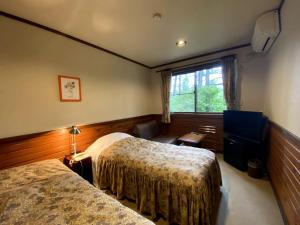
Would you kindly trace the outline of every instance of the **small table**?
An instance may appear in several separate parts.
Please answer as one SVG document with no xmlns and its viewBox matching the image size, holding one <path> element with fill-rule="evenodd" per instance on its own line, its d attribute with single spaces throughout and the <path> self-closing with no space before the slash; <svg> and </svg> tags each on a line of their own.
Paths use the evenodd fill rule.
<svg viewBox="0 0 300 225">
<path fill-rule="evenodd" d="M 188 133 L 178 138 L 177 140 L 180 144 L 181 145 L 197 147 L 200 147 L 201 145 L 202 140 L 206 137 L 206 134 L 202 134 L 194 132 L 190 132 L 192 133 Z"/>
<path fill-rule="evenodd" d="M 85 156 L 83 155 L 77 159 L 72 157 L 72 155 L 66 155 L 64 158 L 63 163 L 73 171 L 78 174 L 82 177 L 88 181 L 92 184 L 93 183 L 92 170 L 92 161 L 90 156 L 88 155 Z"/>
</svg>

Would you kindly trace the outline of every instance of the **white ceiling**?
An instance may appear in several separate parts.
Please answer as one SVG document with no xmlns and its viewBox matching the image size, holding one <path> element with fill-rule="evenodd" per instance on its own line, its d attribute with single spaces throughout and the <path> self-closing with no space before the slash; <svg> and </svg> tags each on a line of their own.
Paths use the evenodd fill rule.
<svg viewBox="0 0 300 225">
<path fill-rule="evenodd" d="M 265 11 L 276 8 L 281 0 L 0 0 L 0 10 L 35 22 L 63 32 L 104 48 L 152 67 L 160 64 L 201 54 L 250 42 L 256 18 Z M 188 43 L 184 48 L 177 48 L 175 44 L 179 38 L 187 39 Z M 161 13 L 163 18 L 159 21 L 153 20 L 152 15 L 156 12 Z"/>
</svg>

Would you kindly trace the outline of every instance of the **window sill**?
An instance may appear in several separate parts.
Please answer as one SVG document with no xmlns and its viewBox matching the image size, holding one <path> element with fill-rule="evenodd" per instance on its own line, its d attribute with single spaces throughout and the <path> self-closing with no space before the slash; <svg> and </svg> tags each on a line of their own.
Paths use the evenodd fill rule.
<svg viewBox="0 0 300 225">
<path fill-rule="evenodd" d="M 214 115 L 223 116 L 223 112 L 172 112 L 169 114 L 174 115 L 193 115 L 197 116 L 198 114 L 198 116 L 203 115 L 213 116 Z"/>
</svg>

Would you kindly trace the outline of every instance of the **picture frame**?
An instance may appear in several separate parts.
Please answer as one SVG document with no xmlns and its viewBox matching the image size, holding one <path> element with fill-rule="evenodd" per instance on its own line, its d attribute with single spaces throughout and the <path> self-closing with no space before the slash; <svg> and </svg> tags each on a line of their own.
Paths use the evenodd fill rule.
<svg viewBox="0 0 300 225">
<path fill-rule="evenodd" d="M 81 85 L 80 78 L 76 77 L 60 75 L 58 75 L 59 93 L 60 97 L 60 101 L 65 102 L 79 102 L 82 100 L 81 95 Z"/>
</svg>

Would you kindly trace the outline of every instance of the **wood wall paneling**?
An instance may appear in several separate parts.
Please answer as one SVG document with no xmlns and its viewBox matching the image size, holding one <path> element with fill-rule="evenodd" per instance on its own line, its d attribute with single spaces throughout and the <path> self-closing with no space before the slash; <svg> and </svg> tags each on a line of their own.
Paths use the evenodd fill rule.
<svg viewBox="0 0 300 225">
<path fill-rule="evenodd" d="M 0 169 L 8 168 L 46 159 L 61 158 L 70 153 L 70 142 L 71 142 L 68 128 L 51 131 L 8 138 L 0 139 Z M 172 122 L 170 125 L 163 127 L 165 132 L 179 136 L 192 131 L 204 133 L 208 134 L 203 143 L 203 147 L 218 151 L 222 151 L 223 147 L 223 118 L 222 114 L 172 114 Z M 83 151 L 98 138 L 104 135 L 114 132 L 124 132 L 132 134 L 134 125 L 138 123 L 154 120 L 161 121 L 161 115 L 157 114 L 155 115 L 149 115 L 94 124 L 82 126 L 80 126 L 81 134 L 76 137 L 77 143 L 77 148 L 81 151 Z"/>
<path fill-rule="evenodd" d="M 171 115 L 171 124 L 165 127 L 165 132 L 169 134 L 181 136 L 182 135 L 192 131 L 207 134 L 202 144 L 202 148 L 207 148 L 217 152 L 223 152 L 223 113 L 218 113 L 214 114 L 214 113 L 175 113 Z"/>
<path fill-rule="evenodd" d="M 63 158 L 65 155 L 70 154 L 70 141 L 69 127 L 65 129 L 60 129 L 52 131 L 26 135 L 8 138 L 0 139 L 0 169 L 8 168 L 46 159 L 59 158 Z M 132 134 L 134 125 L 140 123 L 155 119 L 158 119 L 158 116 L 150 115 L 136 117 L 88 125 L 80 126 L 81 134 L 76 137 L 77 143 L 77 148 L 82 151 L 83 151 L 98 138 L 107 134 L 114 132 L 124 132 Z"/>
<path fill-rule="evenodd" d="M 289 225 L 300 225 L 300 156 L 300 139 L 274 123 L 271 123 L 270 130 L 270 139 L 268 159 L 268 170 L 272 185 L 279 201 L 279 205 L 281 206 L 282 213 L 284 218 Z"/>
</svg>

